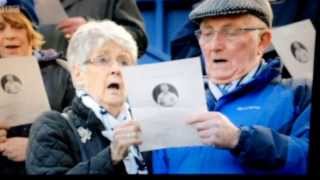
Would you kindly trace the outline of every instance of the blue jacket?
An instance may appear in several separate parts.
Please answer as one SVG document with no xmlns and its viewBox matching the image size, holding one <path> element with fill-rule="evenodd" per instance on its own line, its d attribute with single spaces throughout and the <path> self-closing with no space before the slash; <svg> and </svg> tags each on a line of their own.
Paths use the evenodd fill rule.
<svg viewBox="0 0 320 180">
<path fill-rule="evenodd" d="M 268 67 L 263 70 L 257 78 L 247 84 L 241 85 L 238 88 L 222 97 L 217 102 L 209 91 L 207 91 L 207 103 L 209 111 L 217 111 L 222 113 L 228 117 L 235 125 L 241 128 L 239 143 L 235 149 L 220 149 L 209 146 L 203 146 L 165 149 L 154 151 L 153 156 L 153 170 L 155 174 L 169 173 L 178 174 L 196 173 L 197 174 L 207 173 L 214 174 L 266 174 L 280 173 L 289 174 L 301 174 L 306 173 L 307 168 L 309 136 L 310 102 L 311 91 L 308 85 L 305 83 L 287 80 L 285 81 L 278 78 L 280 73 L 279 70 L 280 64 L 278 60 L 269 61 Z"/>
</svg>

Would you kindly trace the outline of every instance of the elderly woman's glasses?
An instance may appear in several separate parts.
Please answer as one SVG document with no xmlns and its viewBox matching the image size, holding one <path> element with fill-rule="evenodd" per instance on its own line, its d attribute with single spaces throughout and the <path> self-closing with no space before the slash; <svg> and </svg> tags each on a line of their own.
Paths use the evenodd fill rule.
<svg viewBox="0 0 320 180">
<path fill-rule="evenodd" d="M 263 30 L 266 28 L 236 28 L 238 29 L 232 28 L 223 28 L 225 29 L 217 30 L 211 29 L 205 30 L 201 30 L 199 29 L 194 32 L 195 34 L 195 35 L 200 42 L 207 43 L 211 41 L 214 36 L 218 34 L 225 38 L 227 40 L 231 41 L 236 39 L 242 34 L 246 32 Z"/>
<path fill-rule="evenodd" d="M 85 65 L 92 64 L 92 65 L 103 66 L 110 66 L 113 64 L 111 63 L 116 63 L 121 66 L 125 66 L 129 65 L 131 61 L 129 59 L 121 58 L 117 59 L 113 59 L 109 57 L 105 56 L 98 56 L 93 58 L 92 58 L 84 62 Z"/>
</svg>

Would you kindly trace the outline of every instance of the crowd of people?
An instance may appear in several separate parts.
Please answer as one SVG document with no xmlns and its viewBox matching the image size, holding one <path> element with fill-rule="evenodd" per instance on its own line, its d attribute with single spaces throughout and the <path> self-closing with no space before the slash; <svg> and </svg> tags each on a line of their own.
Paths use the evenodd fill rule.
<svg viewBox="0 0 320 180">
<path fill-rule="evenodd" d="M 264 53 L 272 41 L 273 10 L 268 0 L 202 0 L 189 13 L 190 24 L 194 30 L 194 39 L 199 49 L 196 53 L 202 56 L 203 66 L 208 76 L 206 87 L 206 97 L 208 112 L 202 112 L 189 117 L 186 123 L 195 129 L 203 145 L 196 146 L 159 149 L 141 153 L 138 146 L 143 143 L 140 124 L 132 116 L 122 72 L 123 67 L 136 65 L 139 58 L 146 50 L 148 43 L 142 16 L 134 0 L 105 0 L 101 1 L 81 0 L 59 0 L 70 17 L 54 25 L 40 25 L 35 10 L 33 0 L 8 0 L 0 2 L 0 58 L 34 56 L 38 62 L 51 110 L 42 114 L 33 123 L 14 127 L 7 127 L 0 124 L 0 174 L 20 174 L 43 175 L 72 174 L 233 174 L 307 174 L 308 160 L 311 100 L 311 87 L 309 79 L 284 79 L 282 75 L 282 64 L 279 58 L 265 59 Z M 179 100 L 179 94 L 169 83 L 162 83 L 156 87 L 155 102 L 164 107 L 173 107 Z M 9 74 L 1 81 L 2 89 L 8 93 L 18 93 L 22 83 L 13 75 Z M 299 50 L 306 50 L 298 41 L 291 45 L 293 55 L 300 62 L 306 62 L 306 57 Z M 183 44 L 183 38 L 178 41 Z"/>
</svg>

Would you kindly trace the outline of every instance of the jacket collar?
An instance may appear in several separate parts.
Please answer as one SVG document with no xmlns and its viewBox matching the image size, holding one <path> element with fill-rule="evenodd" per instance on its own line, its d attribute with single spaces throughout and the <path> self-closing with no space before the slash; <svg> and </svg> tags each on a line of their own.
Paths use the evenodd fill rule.
<svg viewBox="0 0 320 180">
<path fill-rule="evenodd" d="M 211 100 L 212 101 L 207 101 L 208 104 L 207 104 L 210 110 L 214 110 L 211 108 L 217 109 L 224 104 L 232 100 L 249 92 L 255 91 L 263 88 L 269 84 L 273 82 L 278 82 L 281 78 L 281 64 L 279 59 L 272 59 L 267 62 L 267 66 L 261 71 L 257 77 L 248 83 L 240 85 L 234 90 L 231 92 L 223 96 L 217 101 L 212 94 L 210 90 L 207 90 L 207 98 Z"/>
<path fill-rule="evenodd" d="M 94 112 L 85 106 L 82 102 L 80 98 L 76 97 L 75 97 L 72 103 L 72 107 L 71 108 L 74 114 L 75 113 L 78 117 L 79 121 L 75 123 L 76 127 L 83 126 L 87 127 L 91 129 L 96 129 L 101 130 L 99 131 L 105 130 L 104 126 L 101 121 L 97 118 Z"/>
</svg>

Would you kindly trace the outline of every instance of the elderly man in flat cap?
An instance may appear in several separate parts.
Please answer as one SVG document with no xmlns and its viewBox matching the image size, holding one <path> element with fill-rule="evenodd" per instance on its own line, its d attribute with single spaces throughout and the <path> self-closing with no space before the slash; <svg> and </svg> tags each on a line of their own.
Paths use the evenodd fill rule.
<svg viewBox="0 0 320 180">
<path fill-rule="evenodd" d="M 202 174 L 305 174 L 307 169 L 310 108 L 310 88 L 304 81 L 280 80 L 281 63 L 278 59 L 264 60 L 262 56 L 266 48 L 270 45 L 272 37 L 271 31 L 272 17 L 272 11 L 268 0 L 205 0 L 190 13 L 189 18 L 199 24 L 199 29 L 195 32 L 204 57 L 208 76 L 207 103 L 209 111 L 195 115 L 188 120 L 189 124 L 196 129 L 204 145 L 193 147 L 162 149 L 154 152 L 153 157 L 153 170 L 155 174 L 187 174 L 191 173 Z"/>
</svg>

